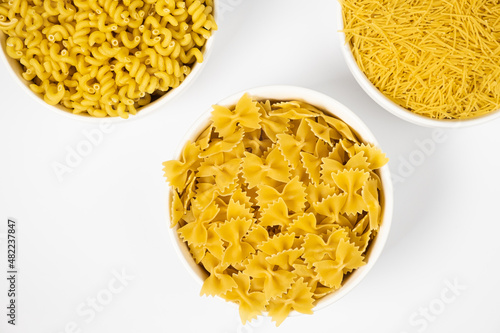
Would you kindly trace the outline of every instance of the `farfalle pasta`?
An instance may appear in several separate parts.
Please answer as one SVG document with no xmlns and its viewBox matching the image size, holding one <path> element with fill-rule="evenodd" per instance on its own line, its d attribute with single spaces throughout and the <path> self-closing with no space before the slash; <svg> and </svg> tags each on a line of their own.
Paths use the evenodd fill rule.
<svg viewBox="0 0 500 333">
<path fill-rule="evenodd" d="M 200 292 L 204 295 L 218 296 L 239 305 L 241 319 L 243 323 L 266 311 L 279 325 L 292 310 L 310 315 L 317 300 L 338 289 L 349 274 L 366 263 L 366 251 L 379 229 L 382 218 L 382 187 L 377 170 L 387 163 L 387 159 L 380 149 L 363 141 L 341 120 L 326 114 L 313 106 L 297 101 L 274 102 L 254 100 L 246 93 L 234 107 L 214 106 L 210 123 L 195 141 L 186 143 L 180 159 L 163 162 L 165 175 L 172 188 L 170 208 L 172 227 L 178 226 L 177 234 L 187 245 L 195 261 L 204 267 L 208 275 Z"/>
<path fill-rule="evenodd" d="M 109 0 L 72 1 L 54 0 L 5 0 L 0 3 L 0 30 L 7 35 L 5 50 L 8 56 L 19 61 L 23 69 L 22 77 L 30 82 L 30 88 L 36 93 L 41 94 L 47 104 L 64 106 L 75 114 L 84 114 L 97 117 L 116 116 L 127 118 L 129 114 L 136 114 L 139 108 L 148 104 L 182 83 L 195 64 L 203 61 L 203 48 L 212 31 L 217 29 L 213 14 L 213 0 L 125 0 L 121 1 Z"/>
</svg>

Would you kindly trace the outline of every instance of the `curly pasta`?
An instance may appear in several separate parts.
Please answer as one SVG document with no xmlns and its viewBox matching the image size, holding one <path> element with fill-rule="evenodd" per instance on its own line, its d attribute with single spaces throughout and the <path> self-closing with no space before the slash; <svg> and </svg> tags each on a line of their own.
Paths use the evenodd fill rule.
<svg viewBox="0 0 500 333">
<path fill-rule="evenodd" d="M 34 92 L 42 95 L 45 102 L 51 105 L 62 105 L 74 113 L 99 117 L 117 117 L 128 118 L 129 114 L 136 114 L 139 108 L 157 99 L 170 90 L 179 86 L 190 73 L 194 64 L 203 62 L 203 46 L 217 27 L 213 14 L 214 7 L 213 0 L 180 1 L 166 0 L 92 0 L 88 1 L 40 0 L 0 0 L 0 30 L 7 35 L 5 48 L 6 54 L 20 63 L 23 70 L 22 77 L 30 83 L 30 87 Z"/>
</svg>

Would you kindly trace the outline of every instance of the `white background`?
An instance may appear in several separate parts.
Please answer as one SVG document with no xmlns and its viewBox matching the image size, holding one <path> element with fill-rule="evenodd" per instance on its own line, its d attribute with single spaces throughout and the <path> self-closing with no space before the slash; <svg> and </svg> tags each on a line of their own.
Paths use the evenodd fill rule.
<svg viewBox="0 0 500 333">
<path fill-rule="evenodd" d="M 340 53 L 334 1 L 265 0 L 222 0 L 226 10 L 221 14 L 213 52 L 197 81 L 166 107 L 142 118 L 114 126 L 72 172 L 59 181 L 53 168 L 54 163 L 65 163 L 68 151 L 87 139 L 84 133 L 99 127 L 57 115 L 31 99 L 15 83 L 2 63 L 0 67 L 0 260 L 5 273 L 6 242 L 5 235 L 7 217 L 17 218 L 19 245 L 18 315 L 16 327 L 6 324 L 7 285 L 4 273 L 0 273 L 0 332 L 47 333 L 76 332 L 100 333 L 119 332 L 380 332 L 388 333 L 443 332 L 500 332 L 500 217 L 500 156 L 500 119 L 476 127 L 435 132 L 400 120 L 379 107 L 361 89 L 350 74 Z M 195 120 L 213 104 L 231 94 L 253 87 L 272 84 L 298 85 L 323 92 L 348 106 L 370 127 L 389 158 L 391 171 L 399 177 L 395 182 L 395 208 L 392 230 L 382 256 L 363 282 L 339 302 L 313 315 L 288 318 L 277 330 L 267 318 L 242 327 L 235 307 L 218 299 L 199 297 L 200 288 L 181 264 L 169 240 L 166 219 L 166 186 L 160 164 L 171 158 L 183 135 Z M 89 303 L 98 296 L 107 304 L 93 311 Z M 130 278 L 121 284 L 113 275 L 124 273 Z M 446 139 L 431 144 L 433 133 Z M 418 312 L 430 307 L 427 319 Z M 449 290 L 449 284 L 459 284 L 459 290 Z"/>
</svg>

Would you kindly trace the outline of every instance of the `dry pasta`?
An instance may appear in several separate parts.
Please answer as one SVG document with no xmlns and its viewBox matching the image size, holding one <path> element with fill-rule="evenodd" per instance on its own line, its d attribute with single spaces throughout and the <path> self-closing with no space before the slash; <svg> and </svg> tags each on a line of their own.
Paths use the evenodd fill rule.
<svg viewBox="0 0 500 333">
<path fill-rule="evenodd" d="M 213 14 L 213 0 L 188 0 L 184 1 L 162 0 L 92 0 L 88 1 L 40 0 L 1 0 L 0 5 L 0 30 L 7 35 L 5 49 L 8 56 L 19 61 L 23 69 L 23 78 L 31 82 L 30 87 L 34 92 L 41 94 L 48 104 L 64 106 L 76 114 L 86 114 L 97 117 L 116 116 L 127 118 L 129 114 L 136 114 L 139 108 L 155 100 L 170 90 L 179 86 L 190 72 L 194 64 L 203 61 L 203 48 L 212 31 L 217 29 Z"/>
<path fill-rule="evenodd" d="M 286 318 L 291 310 L 310 314 L 317 300 L 341 287 L 344 278 L 354 270 L 364 265 L 367 248 L 379 230 L 382 214 L 382 184 L 377 172 L 388 160 L 378 147 L 362 142 L 346 123 L 302 102 L 292 101 L 283 102 L 255 101 L 246 93 L 233 108 L 214 105 L 210 124 L 195 141 L 186 143 L 180 159 L 163 162 L 165 175 L 173 190 L 170 207 L 172 227 L 178 226 L 179 237 L 186 243 L 195 261 L 208 272 L 200 294 L 218 296 L 238 304 L 243 323 L 267 311 L 278 325 Z"/>
<path fill-rule="evenodd" d="M 371 82 L 386 96 L 401 106 L 418 114 L 435 119 L 464 119 L 479 116 L 500 109 L 500 6 L 497 0 L 341 0 L 345 34 L 357 64 Z"/>
</svg>

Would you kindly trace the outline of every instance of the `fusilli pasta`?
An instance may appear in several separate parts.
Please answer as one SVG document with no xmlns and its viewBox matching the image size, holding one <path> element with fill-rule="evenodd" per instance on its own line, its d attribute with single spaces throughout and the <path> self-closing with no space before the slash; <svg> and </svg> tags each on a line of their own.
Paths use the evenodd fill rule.
<svg viewBox="0 0 500 333">
<path fill-rule="evenodd" d="M 34 92 L 42 95 L 45 102 L 51 105 L 61 104 L 73 113 L 98 117 L 106 116 L 128 118 L 128 114 L 136 114 L 139 108 L 160 97 L 170 90 L 179 86 L 190 73 L 194 64 L 203 62 L 203 46 L 217 27 L 213 14 L 213 0 L 180 1 L 166 0 L 93 0 L 89 1 L 39 0 L 0 0 L 0 30 L 7 35 L 5 50 L 8 56 L 19 61 L 23 69 L 22 77 L 30 83 L 30 87 Z"/>
</svg>

